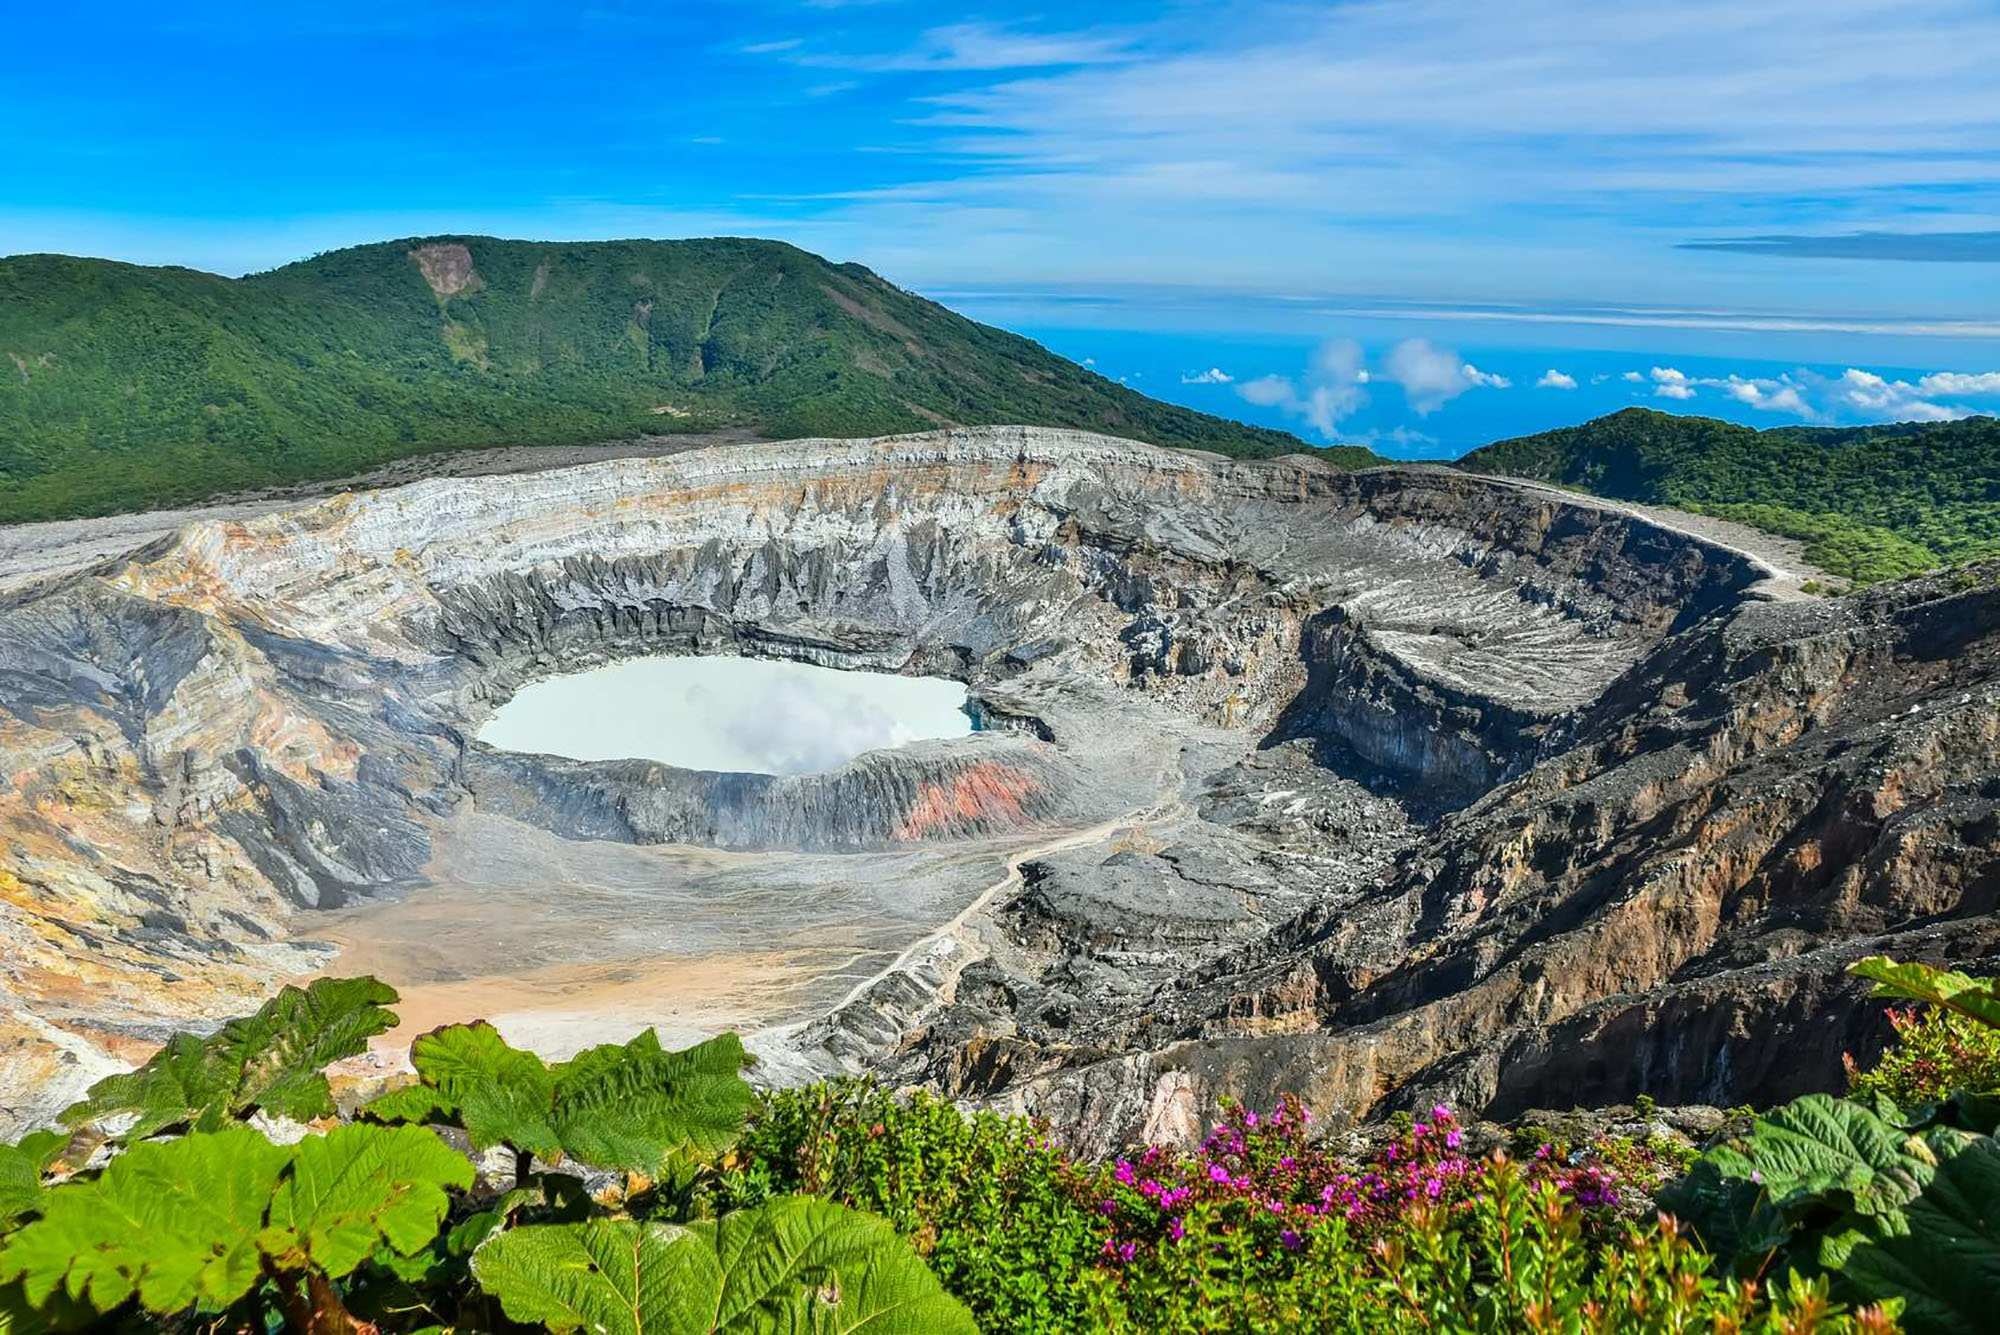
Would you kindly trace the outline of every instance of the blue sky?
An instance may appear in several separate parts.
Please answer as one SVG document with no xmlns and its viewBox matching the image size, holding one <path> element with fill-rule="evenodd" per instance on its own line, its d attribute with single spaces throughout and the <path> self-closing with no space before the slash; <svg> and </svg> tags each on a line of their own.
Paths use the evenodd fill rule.
<svg viewBox="0 0 2000 1335">
<path fill-rule="evenodd" d="M 17 6 L 0 70 L 0 121 L 9 127 L 0 186 L 0 251 L 57 250 L 243 272 L 352 242 L 443 230 L 554 238 L 752 234 L 788 238 L 1034 336 L 1153 393 L 1327 437 L 1429 454 L 1636 400 L 1771 424 L 2000 411 L 2000 4 L 1992 0 L 1688 0 L 1666 7 L 1527 0 L 986 7 L 912 0 L 753 0 L 705 4 L 349 3 Z"/>
</svg>

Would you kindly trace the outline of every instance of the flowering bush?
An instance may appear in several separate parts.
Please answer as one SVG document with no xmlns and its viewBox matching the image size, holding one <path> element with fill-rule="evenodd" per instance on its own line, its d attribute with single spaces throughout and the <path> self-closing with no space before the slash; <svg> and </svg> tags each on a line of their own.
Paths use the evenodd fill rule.
<svg viewBox="0 0 2000 1335">
<path fill-rule="evenodd" d="M 777 1094 L 742 1142 L 742 1159 L 725 1183 L 726 1205 L 752 1205 L 764 1192 L 809 1191 L 888 1217 L 989 1330 L 1185 1332 L 1447 1330 L 1891 1330 L 1885 1318 L 1840 1315 L 1821 1288 L 1791 1279 L 1771 1290 L 1710 1274 L 1708 1257 L 1667 1222 L 1630 1223 L 1618 1213 L 1678 1169 L 1680 1155 L 1647 1143 L 1578 1134 L 1536 1143 L 1518 1158 L 1473 1154 L 1473 1136 L 1447 1106 L 1431 1110 L 1370 1151 L 1352 1156 L 1315 1140 L 1309 1110 L 1290 1097 L 1265 1113 L 1232 1105 L 1198 1151 L 1149 1146 L 1107 1164 L 1072 1161 L 1027 1120 L 960 1115 L 947 1102 L 919 1094 L 906 1102 L 860 1081 Z"/>
<path fill-rule="evenodd" d="M 1368 1241 L 1401 1226 L 1414 1207 L 1461 1208 L 1485 1192 L 1500 1161 L 1468 1153 L 1465 1131 L 1450 1107 L 1439 1105 L 1357 1163 L 1310 1140 L 1311 1112 L 1289 1096 L 1267 1113 L 1231 1105 L 1198 1152 L 1188 1156 L 1155 1145 L 1113 1164 L 1111 1186 L 1096 1207 L 1110 1227 L 1102 1251 L 1108 1260 L 1129 1262 L 1142 1250 L 1181 1240 L 1191 1205 L 1209 1205 L 1211 1215 L 1269 1235 L 1282 1249 L 1300 1251 L 1312 1230 L 1339 1219 L 1348 1235 Z M 1625 1190 L 1648 1192 L 1678 1168 L 1679 1156 L 1634 1142 L 1597 1138 L 1579 1148 L 1548 1141 L 1535 1146 L 1521 1171 L 1530 1185 L 1547 1184 L 1601 1234 Z"/>
<path fill-rule="evenodd" d="M 1883 1094 L 1901 1106 L 1912 1107 L 1943 1099 L 1958 1091 L 2000 1091 L 2000 1029 L 1940 1007 L 1892 1008 L 1887 1013 L 1896 1038 L 1871 1070 L 1860 1071 L 1849 1061 L 1850 1088 L 1857 1094 Z"/>
<path fill-rule="evenodd" d="M 968 1304 L 985 1330 L 1095 1330 L 1091 1313 L 1104 1225 L 1090 1204 L 1101 1168 L 1074 1165 L 1027 1119 L 961 1114 L 949 1101 L 921 1093 L 904 1100 L 864 1080 L 844 1080 L 773 1093 L 740 1142 L 729 1171 L 717 1186 L 716 1210 L 753 1206 L 772 1196 L 801 1191 L 881 1215 L 911 1242 L 950 1290 Z"/>
</svg>

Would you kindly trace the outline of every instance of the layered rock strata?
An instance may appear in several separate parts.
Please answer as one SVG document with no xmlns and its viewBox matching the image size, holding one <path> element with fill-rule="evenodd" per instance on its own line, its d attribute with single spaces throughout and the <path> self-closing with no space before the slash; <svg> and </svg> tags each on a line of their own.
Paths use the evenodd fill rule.
<svg viewBox="0 0 2000 1335">
<path fill-rule="evenodd" d="M 328 962 L 305 939 L 315 912 L 425 890 L 439 833 L 471 810 L 539 827 L 556 838 L 828 853 L 909 848 L 918 859 L 988 842 L 1046 848 L 817 1024 L 789 1034 L 778 1070 L 860 1065 L 939 1081 L 967 1095 L 1070 1111 L 1100 1140 L 1159 1123 L 1166 1084 L 1216 1092 L 1280 1077 L 1357 1105 L 1451 1082 L 1497 1103 L 1528 1094 L 1506 1078 L 1540 1035 L 1635 991 L 1659 1005 L 1716 940 L 1713 905 L 1627 904 L 1611 852 L 1693 837 L 1724 779 L 1788 728 L 1777 707 L 1711 699 L 1731 681 L 1764 682 L 1775 651 L 1739 650 L 1766 567 L 1742 553 L 1606 507 L 1431 468 L 1345 474 L 1307 458 L 1241 463 L 1070 432 L 992 427 L 886 439 L 743 446 L 519 476 L 434 480 L 251 517 L 197 522 L 129 558 L 8 593 L 0 608 L 0 995 L 9 1047 L 0 1101 L 28 1116 L 175 1025 L 236 1011 L 280 979 Z M 479 723 L 526 680 L 654 652 L 754 654 L 966 680 L 990 732 L 869 756 L 827 775 L 779 779 L 497 753 L 473 740 Z M 1492 982 L 1572 917 L 1596 928 L 1557 982 L 1523 963 L 1518 986 Z M 1648 968 L 1624 958 L 1654 916 L 1695 921 Z M 1314 1056 L 1368 1026 L 1390 1026 L 1394 1059 Z M 1973 837 L 1954 824 L 1881 861 L 1905 867 Z M 1578 1042 L 1536 1056 L 1554 1083 Z M 1661 852 L 1637 885 L 1671 881 Z M 1851 643 L 1892 634 L 1883 611 Z M 1264 1059 L 1235 1056 L 1244 1042 L 1278 1043 Z M 1862 921 L 1829 915 L 1799 939 Z"/>
</svg>

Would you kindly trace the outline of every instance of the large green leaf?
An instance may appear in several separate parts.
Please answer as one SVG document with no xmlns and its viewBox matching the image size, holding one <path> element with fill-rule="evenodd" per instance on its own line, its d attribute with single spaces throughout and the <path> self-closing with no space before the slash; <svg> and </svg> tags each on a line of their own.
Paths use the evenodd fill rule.
<svg viewBox="0 0 2000 1335">
<path fill-rule="evenodd" d="M 508 1317 L 562 1332 L 585 1330 L 608 1335 L 689 1335 L 699 1332 L 872 1332 L 876 1335 L 969 1335 L 977 1329 L 966 1309 L 953 1298 L 885 1221 L 815 1197 L 785 1197 L 712 1223 L 684 1228 L 626 1220 L 597 1220 L 582 1224 L 532 1226 L 498 1234 L 474 1255 L 473 1270 L 482 1287 L 499 1298 Z"/>
<path fill-rule="evenodd" d="M 1785 1209 L 1844 1195 L 1857 1212 L 1865 1216 L 1889 1215 L 1915 1199 L 1935 1170 L 1936 1156 L 1924 1141 L 1853 1102 L 1815 1093 L 1758 1118 L 1741 1144 L 1719 1146 L 1704 1157 L 1725 1177 L 1757 1182 L 1775 1206 Z"/>
<path fill-rule="evenodd" d="M 926 1265 L 884 1219 L 810 1196 L 791 1196 L 690 1229 L 711 1241 L 725 1276 L 714 1325 L 719 1329 L 755 1332 L 807 1330 L 829 1332 L 866 1331 L 930 1335 L 977 1330 L 968 1311 L 942 1287 Z"/>
<path fill-rule="evenodd" d="M 557 1333 L 586 1329 L 596 1335 L 640 1335 L 644 1332 L 711 1331 L 722 1278 L 716 1253 L 682 1227 L 629 1220 L 598 1219 L 578 1224 L 528 1226 L 493 1236 L 475 1251 L 471 1267 L 481 1286 L 500 1299 L 506 1315 L 517 1322 L 538 1323 Z"/>
<path fill-rule="evenodd" d="M 412 1046 L 411 1060 L 427 1093 L 396 1090 L 368 1105 L 369 1114 L 388 1120 L 419 1120 L 409 1115 L 421 1106 L 423 1118 L 450 1117 L 463 1126 L 476 1149 L 503 1144 L 549 1158 L 561 1151 L 561 1141 L 553 1121 L 554 1077 L 538 1056 L 509 1046 L 493 1026 L 483 1021 L 472 1024 L 447 1026 L 420 1036 Z"/>
<path fill-rule="evenodd" d="M 299 1269 L 307 1264 L 335 1278 L 348 1274 L 383 1245 L 400 1255 L 410 1255 L 434 1240 L 449 1205 L 445 1188 L 469 1189 L 474 1176 L 470 1162 L 422 1128 L 349 1125 L 299 1143 L 290 1173 L 270 1203 L 268 1224 L 260 1243 L 284 1268 Z"/>
<path fill-rule="evenodd" d="M 272 1193 L 293 1152 L 244 1127 L 170 1141 L 140 1143 L 114 1159 L 99 1178 L 55 1187 L 44 1196 L 42 1217 L 14 1234 L 0 1250 L 0 1281 L 19 1279 L 28 1302 L 40 1308 L 58 1291 L 108 1313 L 136 1294 L 145 1307 L 159 1313 L 177 1312 L 198 1302 L 213 1309 L 241 1298 L 257 1282 L 261 1268 L 257 1240 Z"/>
<path fill-rule="evenodd" d="M 39 1210 L 44 1191 L 41 1180 L 48 1165 L 66 1145 L 68 1137 L 60 1133 L 40 1131 L 25 1136 L 18 1144 L 0 1147 L 0 1231 L 16 1220 Z"/>
<path fill-rule="evenodd" d="M 490 1024 L 480 1023 L 444 1027 L 418 1038 L 411 1055 L 421 1083 L 383 1095 L 368 1106 L 367 1113 L 384 1121 L 452 1120 L 463 1126 L 477 1149 L 503 1144 L 547 1158 L 562 1154 L 593 1165 L 659 1175 L 686 1156 L 713 1156 L 734 1143 L 755 1096 L 740 1074 L 745 1058 L 740 1040 L 729 1033 L 681 1052 L 666 1052 L 650 1029 L 626 1044 L 594 1047 L 551 1069 L 533 1054 L 511 1047 Z"/>
<path fill-rule="evenodd" d="M 2000 1316 L 2000 1144 L 1989 1138 L 1977 1140 L 1944 1160 L 1927 1188 L 1905 1211 L 1907 1231 L 1864 1239 L 1853 1248 L 1843 1268 L 1844 1282 L 1855 1295 L 1870 1301 L 1899 1296 L 1905 1301 L 1901 1322 L 1913 1335 L 1993 1329 Z"/>
<path fill-rule="evenodd" d="M 744 1052 L 740 1039 L 732 1032 L 679 1052 L 665 1052 L 651 1029 L 624 1045 L 605 1045 L 584 1051 L 555 1070 L 555 1117 L 561 1144 L 568 1155 L 598 1167 L 636 1171 L 659 1177 L 683 1156 L 712 1157 L 734 1145 L 756 1097 L 742 1075 Z"/>
<path fill-rule="evenodd" d="M 197 1130 L 215 1130 L 257 1109 L 301 1120 L 330 1115 L 335 1109 L 323 1067 L 364 1051 L 368 1039 L 393 1027 L 397 1017 L 384 1007 L 398 1000 L 394 990 L 374 978 L 318 979 L 305 988 L 287 986 L 253 1015 L 229 1021 L 210 1038 L 178 1034 L 142 1068 L 97 1082 L 84 1100 L 62 1114 L 67 1124 L 77 1125 L 119 1114 L 134 1114 L 138 1120 L 124 1135 L 137 1141 L 169 1127 L 185 1124 Z"/>
<path fill-rule="evenodd" d="M 1974 977 L 1916 962 L 1900 963 L 1882 955 L 1863 959 L 1850 967 L 1849 973 L 1878 983 L 1872 994 L 1875 998 L 1912 1000 L 1950 1010 L 1989 1026 L 2000 1027 L 2000 979 Z"/>
</svg>

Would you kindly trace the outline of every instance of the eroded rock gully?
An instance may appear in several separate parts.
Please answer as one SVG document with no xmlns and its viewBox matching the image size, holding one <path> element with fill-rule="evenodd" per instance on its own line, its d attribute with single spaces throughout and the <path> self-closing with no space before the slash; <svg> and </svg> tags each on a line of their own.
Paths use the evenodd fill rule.
<svg viewBox="0 0 2000 1335">
<path fill-rule="evenodd" d="M 1764 601 L 1755 558 L 1611 508 L 1433 468 L 1343 474 L 1305 458 L 1242 464 L 1069 432 L 996 427 L 889 439 L 743 446 L 519 476 L 433 480 L 245 519 L 200 521 L 142 552 L 7 594 L 0 623 L 0 1105 L 28 1120 L 175 1027 L 238 1011 L 282 980 L 331 964 L 312 926 L 330 911 L 364 935 L 375 903 L 421 903 L 496 856 L 535 899 L 496 953 L 546 963 L 684 949 L 696 919 L 748 939 L 792 919 L 853 948 L 752 1018 L 770 1079 L 857 1068 L 1051 1116 L 1081 1145 L 1191 1132 L 1216 1095 L 1294 1091 L 1350 1113 L 1442 1093 L 1490 1111 L 1631 1097 L 1731 1102 L 1833 1083 L 1840 1052 L 1878 1040 L 1839 964 L 1868 949 L 1964 958 L 1995 951 L 1995 625 L 2000 599 L 1982 580 L 1920 584 L 1842 602 Z M 965 679 L 990 730 L 863 757 L 831 774 L 781 779 L 499 753 L 470 740 L 487 711 L 533 677 L 653 652 L 754 654 Z M 622 924 L 592 922 L 612 878 Z M 650 1022 L 649 993 L 632 987 L 628 1020 Z"/>
</svg>

